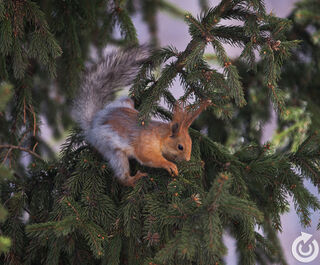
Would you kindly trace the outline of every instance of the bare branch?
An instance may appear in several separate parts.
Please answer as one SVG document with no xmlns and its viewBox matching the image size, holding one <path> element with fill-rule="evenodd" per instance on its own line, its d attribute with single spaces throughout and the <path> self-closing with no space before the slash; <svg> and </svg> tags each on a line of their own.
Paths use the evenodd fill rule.
<svg viewBox="0 0 320 265">
<path fill-rule="evenodd" d="M 31 150 L 28 149 L 20 146 L 10 145 L 11 144 L 8 144 L 4 145 L 0 145 L 0 149 L 3 148 L 9 148 L 9 152 L 10 151 L 13 149 L 17 149 L 28 153 L 43 161 L 44 159 L 39 155 Z"/>
</svg>

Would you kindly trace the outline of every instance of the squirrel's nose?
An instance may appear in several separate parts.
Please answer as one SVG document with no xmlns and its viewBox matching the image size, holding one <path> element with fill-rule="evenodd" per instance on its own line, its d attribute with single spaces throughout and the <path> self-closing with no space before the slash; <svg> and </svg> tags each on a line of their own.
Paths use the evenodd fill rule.
<svg viewBox="0 0 320 265">
<path fill-rule="evenodd" d="M 186 161 L 190 161 L 190 156 L 186 158 Z"/>
</svg>

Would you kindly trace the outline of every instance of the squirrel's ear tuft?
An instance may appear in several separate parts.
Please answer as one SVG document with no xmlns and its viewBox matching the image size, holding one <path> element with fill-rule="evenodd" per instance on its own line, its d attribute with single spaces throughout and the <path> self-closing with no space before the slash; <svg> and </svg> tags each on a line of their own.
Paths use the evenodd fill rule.
<svg viewBox="0 0 320 265">
<path fill-rule="evenodd" d="M 187 117 L 185 126 L 188 127 L 189 127 L 192 123 L 201 113 L 204 110 L 212 103 L 211 100 L 203 100 L 200 104 L 198 108 L 194 111 L 189 112 Z"/>
<path fill-rule="evenodd" d="M 179 132 L 180 126 L 177 122 L 172 122 L 171 125 L 171 137 L 173 137 L 177 136 Z"/>
<path fill-rule="evenodd" d="M 184 118 L 185 118 L 185 114 L 182 103 L 178 101 L 175 104 L 173 111 L 173 116 L 172 120 L 173 124 L 174 122 L 181 123 Z"/>
<path fill-rule="evenodd" d="M 170 123 L 171 133 L 172 133 L 171 137 L 173 137 L 177 136 L 180 132 L 182 125 L 184 122 L 186 118 L 187 113 L 185 111 L 181 102 L 177 101 L 175 104 L 173 111 L 173 115 L 171 125 Z"/>
</svg>

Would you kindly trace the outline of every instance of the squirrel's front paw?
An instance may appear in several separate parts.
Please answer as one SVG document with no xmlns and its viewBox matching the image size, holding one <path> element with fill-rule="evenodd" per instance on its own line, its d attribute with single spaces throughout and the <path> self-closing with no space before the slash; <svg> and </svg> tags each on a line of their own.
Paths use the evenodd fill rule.
<svg viewBox="0 0 320 265">
<path fill-rule="evenodd" d="M 178 176 L 178 170 L 177 166 L 173 163 L 170 163 L 166 168 L 166 169 L 169 173 L 170 175 L 174 176 Z"/>
</svg>

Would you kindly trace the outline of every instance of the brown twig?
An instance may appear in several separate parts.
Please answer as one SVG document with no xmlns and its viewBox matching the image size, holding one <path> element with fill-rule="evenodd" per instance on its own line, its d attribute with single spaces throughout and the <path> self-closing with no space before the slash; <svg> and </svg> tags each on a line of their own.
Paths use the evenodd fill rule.
<svg viewBox="0 0 320 265">
<path fill-rule="evenodd" d="M 35 151 L 35 150 L 38 144 L 38 143 L 37 141 L 32 150 L 34 153 Z"/>
<path fill-rule="evenodd" d="M 26 136 L 30 131 L 31 130 L 27 130 L 22 136 L 18 144 L 18 146 L 20 146 Z"/>
<path fill-rule="evenodd" d="M 10 155 L 9 160 L 10 166 L 9 166 L 11 169 L 11 152 L 13 148 L 11 147 L 10 147 L 7 152 L 1 164 L 4 164 L 8 158 L 9 154 Z M 26 131 L 21 138 L 19 142 L 17 147 L 21 147 L 20 146 L 25 137 L 29 132 L 30 131 Z M 34 150 L 36 146 L 39 143 L 37 142 L 33 150 L 32 149 L 33 153 L 35 150 Z"/>
<path fill-rule="evenodd" d="M 20 146 L 10 145 L 11 144 L 6 144 L 4 145 L 0 145 L 0 149 L 3 148 L 9 148 L 9 150 L 12 149 L 10 150 L 14 149 L 18 149 L 18 150 L 26 152 L 30 154 L 43 161 L 43 158 L 39 155 L 31 150 L 28 149 Z"/>
<path fill-rule="evenodd" d="M 36 136 L 36 116 L 33 108 L 32 105 L 29 105 L 30 110 L 33 115 L 33 122 L 34 120 L 33 129 L 33 136 Z"/>
<path fill-rule="evenodd" d="M 3 165 L 7 159 L 8 157 L 8 156 L 12 150 L 12 148 L 9 148 L 8 151 L 7 151 L 5 156 L 1 164 Z"/>
</svg>

